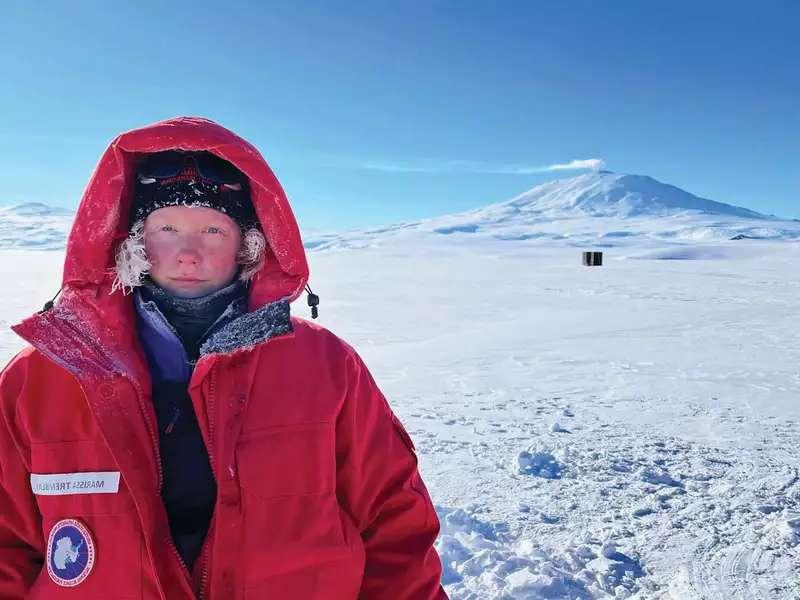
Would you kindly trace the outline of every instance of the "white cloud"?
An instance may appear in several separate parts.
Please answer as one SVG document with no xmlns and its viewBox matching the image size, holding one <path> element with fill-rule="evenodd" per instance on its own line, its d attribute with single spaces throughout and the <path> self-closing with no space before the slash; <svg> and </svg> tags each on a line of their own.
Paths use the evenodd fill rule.
<svg viewBox="0 0 800 600">
<path fill-rule="evenodd" d="M 551 165 L 545 169 L 547 171 L 576 170 L 599 170 L 605 168 L 605 162 L 601 159 L 591 158 L 593 159 L 573 160 L 568 163 Z"/>
</svg>

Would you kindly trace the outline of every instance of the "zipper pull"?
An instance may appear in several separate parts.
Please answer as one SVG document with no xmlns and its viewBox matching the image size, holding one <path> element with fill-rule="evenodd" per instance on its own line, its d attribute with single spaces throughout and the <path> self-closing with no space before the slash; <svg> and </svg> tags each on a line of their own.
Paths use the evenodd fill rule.
<svg viewBox="0 0 800 600">
<path fill-rule="evenodd" d="M 318 316 L 318 308 L 317 308 L 320 303 L 320 299 L 318 295 L 314 294 L 311 290 L 310 286 L 306 283 L 306 290 L 308 294 L 308 298 L 307 300 L 308 304 L 311 308 L 311 313 L 312 319 L 316 319 Z"/>
<path fill-rule="evenodd" d="M 62 289 L 60 288 L 52 299 L 46 302 L 42 310 L 39 311 L 39 314 L 46 312 L 53 308 L 55 299 L 57 298 L 60 293 L 61 293 Z"/>
<path fill-rule="evenodd" d="M 181 415 L 181 411 L 179 407 L 175 405 L 174 413 L 173 417 L 169 424 L 168 423 L 163 432 L 168 435 L 172 433 Z"/>
</svg>

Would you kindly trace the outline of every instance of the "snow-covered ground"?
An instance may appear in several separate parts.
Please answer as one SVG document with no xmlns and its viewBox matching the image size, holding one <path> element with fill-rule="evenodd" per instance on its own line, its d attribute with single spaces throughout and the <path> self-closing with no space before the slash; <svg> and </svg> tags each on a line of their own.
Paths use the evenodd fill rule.
<svg viewBox="0 0 800 600">
<path fill-rule="evenodd" d="M 440 513 L 442 530 L 438 545 L 445 567 L 445 586 L 452 599 L 466 600 L 635 598 L 640 599 L 800 599 L 800 342 L 797 324 L 800 293 L 798 223 L 723 213 L 659 212 L 647 204 L 644 211 L 564 211 L 540 223 L 482 218 L 471 228 L 435 231 L 461 222 L 462 216 L 339 236 L 330 235 L 308 240 L 312 288 L 321 298 L 319 322 L 350 342 L 361 354 L 414 439 L 424 477 Z M 40 307 L 57 289 L 63 253 L 59 251 L 0 250 L 0 275 L 7 283 L 0 295 L 0 360 L 6 361 L 22 344 L 5 326 Z M 606 259 L 603 267 L 582 267 L 580 249 L 596 249 L 599 239 Z M 729 239 L 728 233 L 746 228 L 784 232 L 772 239 Z M 498 227 L 516 229 L 518 239 L 497 237 Z M 294 304 L 295 315 L 309 316 L 304 298 Z M 482 213 L 497 215 L 498 204 Z M 660 235 L 679 228 L 681 235 Z"/>
<path fill-rule="evenodd" d="M 435 248 L 394 253 L 356 251 L 312 256 L 314 291 L 322 295 L 321 321 L 356 344 L 409 429 L 420 451 L 423 474 L 442 513 L 443 531 L 439 546 L 447 567 L 448 592 L 455 598 L 711 598 L 800 598 L 800 342 L 797 336 L 800 245 L 757 243 L 734 260 L 626 260 L 609 253 L 606 267 L 584 268 L 575 249 L 467 250 Z"/>
</svg>

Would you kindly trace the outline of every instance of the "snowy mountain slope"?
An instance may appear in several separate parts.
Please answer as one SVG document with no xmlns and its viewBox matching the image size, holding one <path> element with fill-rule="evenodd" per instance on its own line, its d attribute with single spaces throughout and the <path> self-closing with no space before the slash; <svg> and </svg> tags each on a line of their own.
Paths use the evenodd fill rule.
<svg viewBox="0 0 800 600">
<path fill-rule="evenodd" d="M 662 183 L 648 176 L 619 174 L 608 171 L 599 171 L 543 184 L 509 201 L 498 205 L 523 212 L 527 211 L 549 215 L 555 218 L 571 213 L 581 213 L 592 216 L 611 216 L 624 217 L 651 216 L 691 210 L 706 213 L 760 219 L 768 217 L 747 209 L 698 197 L 674 186 Z"/>
<path fill-rule="evenodd" d="M 512 242 L 538 245 L 594 247 L 659 247 L 685 244 L 714 243 L 755 239 L 800 240 L 800 222 L 780 219 L 743 208 L 701 198 L 646 176 L 618 174 L 602 171 L 545 183 L 510 200 L 465 212 L 373 229 L 326 235 L 312 235 L 305 241 L 309 249 L 346 249 L 398 243 L 407 244 L 420 239 L 433 242 L 438 239 L 457 244 Z"/>
<path fill-rule="evenodd" d="M 39 203 L 25 203 L 0 208 L 0 249 L 17 248 L 44 249 L 59 249 L 64 247 L 66 240 L 74 215 L 72 211 Z"/>
</svg>

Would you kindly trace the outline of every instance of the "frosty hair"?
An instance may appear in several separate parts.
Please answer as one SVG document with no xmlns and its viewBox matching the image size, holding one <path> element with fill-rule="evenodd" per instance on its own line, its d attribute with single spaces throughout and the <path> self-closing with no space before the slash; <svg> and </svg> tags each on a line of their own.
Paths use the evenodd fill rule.
<svg viewBox="0 0 800 600">
<path fill-rule="evenodd" d="M 118 247 L 115 257 L 115 276 L 110 294 L 120 289 L 125 295 L 131 293 L 135 287 L 141 286 L 152 265 L 146 255 L 144 239 L 144 220 L 139 220 L 131 227 L 129 235 Z M 240 267 L 239 279 L 245 283 L 249 282 L 256 273 L 260 270 L 264 263 L 267 245 L 266 239 L 261 231 L 252 226 L 243 233 L 241 244 L 236 256 L 237 263 Z"/>
</svg>

